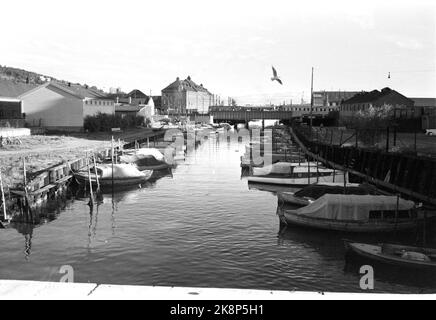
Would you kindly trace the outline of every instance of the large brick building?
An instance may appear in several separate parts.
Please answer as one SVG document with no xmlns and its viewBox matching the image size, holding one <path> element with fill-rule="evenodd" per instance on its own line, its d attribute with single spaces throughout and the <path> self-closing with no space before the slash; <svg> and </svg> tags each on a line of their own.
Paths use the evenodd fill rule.
<svg viewBox="0 0 436 320">
<path fill-rule="evenodd" d="M 380 91 L 376 90 L 369 92 L 361 92 L 349 99 L 342 102 L 340 109 L 340 118 L 344 119 L 352 117 L 358 112 L 368 110 L 370 107 L 379 108 L 385 105 L 389 105 L 393 107 L 393 115 L 397 118 L 419 118 L 423 115 L 419 110 L 415 110 L 413 100 L 408 98 L 394 90 L 386 87 Z"/>
<path fill-rule="evenodd" d="M 209 108 L 213 105 L 213 96 L 202 84 L 198 85 L 188 76 L 186 80 L 181 80 L 178 78 L 166 88 L 162 90 L 162 99 L 161 103 L 164 110 L 169 113 L 186 114 L 192 114 L 194 113 L 205 114 L 209 112 Z"/>
</svg>

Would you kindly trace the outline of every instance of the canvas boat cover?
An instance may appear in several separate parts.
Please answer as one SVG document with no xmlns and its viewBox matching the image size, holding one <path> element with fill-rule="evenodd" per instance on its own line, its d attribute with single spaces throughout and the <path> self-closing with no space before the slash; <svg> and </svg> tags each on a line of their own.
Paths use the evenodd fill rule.
<svg viewBox="0 0 436 320">
<path fill-rule="evenodd" d="M 316 163 L 311 162 L 309 163 L 305 162 L 300 163 L 290 162 L 278 162 L 271 165 L 269 165 L 259 168 L 253 168 L 253 175 L 257 176 L 261 175 L 276 174 L 289 174 L 293 172 L 292 168 L 295 167 L 293 168 L 301 167 L 304 172 L 308 171 L 307 167 L 310 165 L 312 167 L 316 167 Z"/>
<path fill-rule="evenodd" d="M 120 161 L 128 163 L 133 163 L 143 158 L 148 157 L 154 157 L 156 160 L 161 161 L 165 161 L 164 155 L 157 149 L 153 148 L 141 148 L 137 150 L 132 152 L 131 154 L 127 154 L 120 157 Z"/>
<path fill-rule="evenodd" d="M 334 220 L 363 221 L 367 221 L 369 218 L 370 211 L 395 211 L 397 208 L 397 196 L 367 195 L 352 195 L 326 194 L 310 204 L 302 208 L 295 210 L 291 210 L 293 214 L 308 216 L 314 218 L 320 218 Z M 405 200 L 400 198 L 398 210 L 409 210 L 414 208 L 414 202 Z"/>
<path fill-rule="evenodd" d="M 145 177 L 147 176 L 147 172 L 142 172 L 137 169 L 134 165 L 128 164 L 114 164 L 113 167 L 113 172 L 114 172 L 113 176 L 115 179 L 132 178 L 138 178 Z M 112 166 L 113 165 L 110 164 L 106 165 L 97 165 L 98 171 L 102 172 L 101 173 L 101 178 L 104 179 L 111 179 L 112 177 Z"/>
</svg>

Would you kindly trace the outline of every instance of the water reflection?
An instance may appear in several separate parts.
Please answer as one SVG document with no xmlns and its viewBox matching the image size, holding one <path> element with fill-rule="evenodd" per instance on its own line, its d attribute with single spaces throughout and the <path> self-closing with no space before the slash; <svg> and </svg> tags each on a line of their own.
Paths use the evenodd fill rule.
<svg viewBox="0 0 436 320">
<path fill-rule="evenodd" d="M 24 236 L 24 248 L 23 252 L 25 257 L 25 260 L 29 260 L 32 250 L 32 244 L 33 232 L 35 227 L 33 224 L 23 223 L 12 223 L 11 222 L 10 227 L 14 228 L 19 233 Z"/>
</svg>

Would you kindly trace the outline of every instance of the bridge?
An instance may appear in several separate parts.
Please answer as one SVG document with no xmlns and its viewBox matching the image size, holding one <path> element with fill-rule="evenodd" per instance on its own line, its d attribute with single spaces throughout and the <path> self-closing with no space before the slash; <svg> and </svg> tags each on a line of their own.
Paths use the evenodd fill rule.
<svg viewBox="0 0 436 320">
<path fill-rule="evenodd" d="M 243 123 L 247 123 L 254 120 L 273 120 L 290 121 L 294 119 L 301 118 L 309 118 L 309 111 L 289 110 L 278 110 L 258 109 L 260 110 L 252 109 L 233 110 L 225 109 L 214 109 L 210 110 L 210 115 L 212 115 L 215 121 L 222 122 Z M 313 112 L 313 117 L 317 119 L 326 118 L 328 115 L 328 113 L 317 112 Z"/>
</svg>

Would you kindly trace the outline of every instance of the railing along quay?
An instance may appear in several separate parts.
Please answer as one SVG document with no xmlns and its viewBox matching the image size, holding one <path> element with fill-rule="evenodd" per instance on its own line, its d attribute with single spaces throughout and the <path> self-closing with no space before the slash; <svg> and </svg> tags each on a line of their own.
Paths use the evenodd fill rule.
<svg viewBox="0 0 436 320">
<path fill-rule="evenodd" d="M 310 157 L 336 169 L 346 171 L 368 182 L 427 204 L 436 205 L 436 160 L 428 158 L 397 153 L 390 153 L 379 150 L 371 150 L 353 147 L 343 147 L 335 145 L 331 145 L 316 141 L 311 140 L 296 129 L 290 128 L 291 135 L 295 143 L 297 143 L 303 152 Z"/>
</svg>

